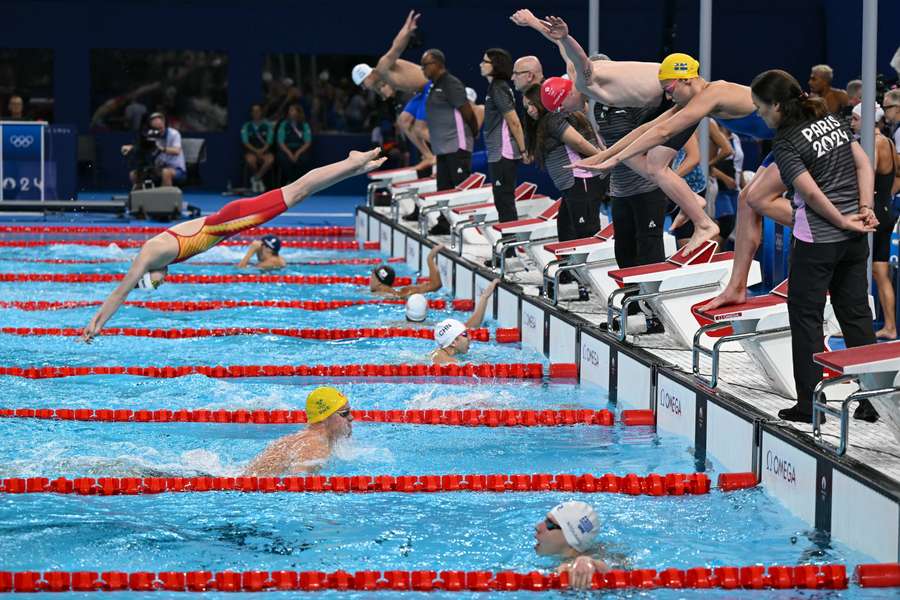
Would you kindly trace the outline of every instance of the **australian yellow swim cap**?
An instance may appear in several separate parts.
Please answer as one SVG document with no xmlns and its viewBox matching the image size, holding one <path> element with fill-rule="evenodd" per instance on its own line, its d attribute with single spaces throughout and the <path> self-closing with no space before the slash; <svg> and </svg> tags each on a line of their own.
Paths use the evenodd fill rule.
<svg viewBox="0 0 900 600">
<path fill-rule="evenodd" d="M 659 81 L 673 79 L 688 79 L 698 77 L 699 63 L 695 58 L 683 53 L 674 53 L 667 56 L 660 65 L 658 76 Z"/>
<path fill-rule="evenodd" d="M 306 405 L 307 423 L 312 424 L 317 423 L 325 420 L 348 402 L 347 398 L 336 388 L 323 386 L 312 390 L 307 397 Z"/>
</svg>

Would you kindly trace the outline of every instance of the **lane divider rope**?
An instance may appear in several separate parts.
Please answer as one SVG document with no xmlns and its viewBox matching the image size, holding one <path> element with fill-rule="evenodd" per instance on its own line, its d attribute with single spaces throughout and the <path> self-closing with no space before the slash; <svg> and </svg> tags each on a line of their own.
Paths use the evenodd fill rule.
<svg viewBox="0 0 900 600">
<path fill-rule="evenodd" d="M 368 305 L 404 305 L 406 300 L 393 298 L 381 299 L 333 300 L 332 301 L 294 300 L 221 300 L 199 301 L 126 301 L 123 305 L 134 307 L 167 312 L 187 312 L 250 307 L 263 308 L 296 309 L 315 311 L 332 310 L 355 306 Z M 71 309 L 100 306 L 103 301 L 95 300 L 71 300 L 67 301 L 0 301 L 0 309 L 5 308 L 32 311 L 41 311 Z M 474 311 L 474 302 L 470 300 L 454 300 L 451 304 L 453 310 L 462 311 Z M 429 308 L 440 310 L 447 309 L 447 301 L 440 299 L 428 301 Z"/>
<path fill-rule="evenodd" d="M 402 263 L 406 261 L 403 257 L 381 258 L 365 258 L 343 259 L 296 261 L 286 261 L 286 265 L 317 266 L 340 265 L 376 265 L 386 263 Z M 132 262 L 131 258 L 67 259 L 47 259 L 25 258 L 10 259 L 18 262 L 48 264 L 107 264 Z M 185 264 L 200 266 L 236 266 L 236 261 L 199 261 L 191 260 Z"/>
<path fill-rule="evenodd" d="M 119 227 L 95 226 L 71 226 L 39 225 L 19 226 L 8 225 L 0 227 L 0 233 L 42 234 L 47 233 L 80 234 L 121 234 L 157 234 L 167 230 L 169 228 L 161 227 L 123 226 Z M 355 235 L 355 228 L 351 226 L 313 226 L 309 227 L 257 227 L 241 233 L 245 236 L 252 237 L 266 235 L 275 235 L 283 237 L 347 237 Z"/>
<path fill-rule="evenodd" d="M 369 276 L 311 275 L 285 275 L 251 274 L 203 275 L 175 274 L 166 276 L 166 283 L 175 284 L 207 284 L 240 283 L 290 284 L 299 285 L 333 285 L 337 284 L 368 285 L 370 281 Z M 0 282 L 35 282 L 58 283 L 107 283 L 121 281 L 125 275 L 120 273 L 0 273 Z M 413 280 L 409 277 L 396 277 L 393 285 L 400 286 L 410 285 Z"/>
<path fill-rule="evenodd" d="M 231 491 L 247 493 L 408 493 L 467 492 L 517 493 L 534 492 L 616 493 L 629 495 L 666 496 L 705 495 L 711 491 L 710 477 L 703 473 L 674 473 L 663 475 L 653 473 L 642 477 L 632 473 L 622 476 L 608 473 L 603 475 L 581 474 L 483 474 L 327 476 L 317 475 L 283 477 L 106 477 L 50 478 L 46 477 L 6 478 L 0 481 L 0 494 L 24 494 L 43 493 L 110 496 L 115 495 L 147 495 L 165 493 L 212 492 Z"/>
<path fill-rule="evenodd" d="M 311 592 L 329 590 L 449 592 L 546 591 L 569 588 L 569 573 L 565 573 L 418 570 L 414 571 L 338 571 L 331 572 L 311 571 L 178 571 L 155 572 L 38 571 L 0 572 L 0 592 L 87 592 L 91 591 L 258 592 L 266 590 Z M 594 574 L 591 583 L 592 589 L 650 589 L 654 588 L 752 590 L 777 589 L 847 589 L 849 582 L 846 566 L 842 564 L 806 565 L 791 566 L 771 565 L 733 566 L 622 570 L 616 569 Z M 852 581 L 861 588 L 900 587 L 900 563 L 856 564 Z"/>
<path fill-rule="evenodd" d="M 354 421 L 365 423 L 391 423 L 477 427 L 551 427 L 581 425 L 614 426 L 614 414 L 606 409 L 596 411 L 588 409 L 568 410 L 458 410 L 424 409 L 420 410 L 352 410 Z M 20 408 L 12 409 L 0 408 L 0 418 L 14 418 L 104 422 L 171 423 L 183 422 L 221 424 L 306 424 L 307 416 L 305 410 L 261 410 L 161 409 L 153 410 L 70 408 Z"/>
<path fill-rule="evenodd" d="M 102 329 L 98 335 L 103 336 L 119 336 L 172 339 L 208 337 L 226 337 L 246 335 L 274 335 L 315 340 L 338 340 L 368 338 L 412 338 L 434 340 L 434 332 L 433 328 L 401 328 L 397 327 L 385 328 L 339 329 L 254 328 L 236 328 L 198 329 L 191 328 L 179 329 L 113 328 Z M 22 328 L 2 327 L 0 334 L 23 336 L 57 336 L 72 337 L 81 335 L 82 330 L 77 328 Z M 468 329 L 469 340 L 487 342 L 490 338 L 490 331 L 486 328 Z"/>
<path fill-rule="evenodd" d="M 477 364 L 468 363 L 439 365 L 419 364 L 359 364 L 337 365 L 283 365 L 147 366 L 54 366 L 30 367 L 0 366 L 0 375 L 39 379 L 94 375 L 125 375 L 155 378 L 173 378 L 192 375 L 202 375 L 213 378 L 276 377 L 339 377 L 362 378 L 374 377 L 393 378 L 437 377 L 457 377 L 469 379 L 541 379 L 543 375 L 543 365 L 539 363 L 489 364 Z"/>
<path fill-rule="evenodd" d="M 136 248 L 142 246 L 147 240 L 120 239 L 116 240 L 53 239 L 55 240 L 0 240 L 0 247 L 16 248 L 54 246 L 59 245 L 93 246 L 106 247 L 112 245 L 122 248 Z M 336 241 L 318 240 L 298 241 L 291 240 L 283 242 L 282 247 L 287 248 L 326 250 L 377 250 L 380 246 L 378 241 L 357 242 L 353 241 Z M 247 242 L 235 240 L 224 240 L 215 245 L 220 246 L 246 246 Z"/>
</svg>

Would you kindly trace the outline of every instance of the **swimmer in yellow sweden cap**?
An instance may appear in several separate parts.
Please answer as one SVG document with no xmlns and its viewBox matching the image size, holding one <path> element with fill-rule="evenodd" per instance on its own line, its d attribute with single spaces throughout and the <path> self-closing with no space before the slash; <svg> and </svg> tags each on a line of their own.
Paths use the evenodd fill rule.
<svg viewBox="0 0 900 600">
<path fill-rule="evenodd" d="M 340 391 L 332 387 L 317 387 L 307 396 L 306 409 L 308 426 L 305 430 L 281 438 L 269 444 L 263 452 L 253 459 L 244 472 L 243 476 L 284 476 L 315 471 L 330 455 L 334 444 L 339 440 L 350 436 L 352 432 L 352 415 L 348 400 Z"/>
</svg>

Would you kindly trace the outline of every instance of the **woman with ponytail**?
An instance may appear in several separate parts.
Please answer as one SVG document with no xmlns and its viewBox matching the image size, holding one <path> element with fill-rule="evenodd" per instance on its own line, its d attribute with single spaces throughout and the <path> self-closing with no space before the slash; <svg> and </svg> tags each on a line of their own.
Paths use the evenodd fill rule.
<svg viewBox="0 0 900 600">
<path fill-rule="evenodd" d="M 866 233 L 874 231 L 877 221 L 873 208 L 874 174 L 867 157 L 844 122 L 829 114 L 823 100 L 809 97 L 791 75 L 781 70 L 771 70 L 758 75 L 751 84 L 752 98 L 759 114 L 776 133 L 772 150 L 784 186 L 793 192 L 793 230 L 788 297 L 788 311 L 792 337 L 793 368 L 797 394 L 796 406 L 779 411 L 778 416 L 785 420 L 811 423 L 814 388 L 822 379 L 823 369 L 813 361 L 813 354 L 824 351 L 823 334 L 824 309 L 828 293 L 848 348 L 876 342 L 868 300 L 867 260 L 869 249 Z M 874 421 L 879 417 L 868 401 L 862 401 L 854 414 L 855 418 Z"/>
</svg>

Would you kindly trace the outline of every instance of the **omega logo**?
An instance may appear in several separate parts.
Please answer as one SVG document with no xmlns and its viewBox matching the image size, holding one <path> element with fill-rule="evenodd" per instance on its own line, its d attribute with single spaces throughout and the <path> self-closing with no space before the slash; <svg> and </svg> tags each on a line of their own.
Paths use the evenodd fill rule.
<svg viewBox="0 0 900 600">
<path fill-rule="evenodd" d="M 796 472 L 795 468 L 791 462 L 778 456 L 769 449 L 766 456 L 766 470 L 773 473 L 777 477 L 781 477 L 784 481 L 796 485 Z M 826 485 L 823 478 L 823 486 Z"/>
<path fill-rule="evenodd" d="M 594 350 L 586 346 L 582 346 L 582 361 L 587 362 L 595 366 L 599 366 L 599 358 L 598 353 Z"/>
<path fill-rule="evenodd" d="M 536 329 L 536 319 L 533 314 L 526 314 L 525 317 L 525 325 L 530 329 Z"/>
<path fill-rule="evenodd" d="M 672 414 L 681 416 L 682 410 L 680 400 L 677 396 L 663 389 L 661 401 L 661 406 L 669 410 Z"/>
</svg>

